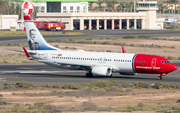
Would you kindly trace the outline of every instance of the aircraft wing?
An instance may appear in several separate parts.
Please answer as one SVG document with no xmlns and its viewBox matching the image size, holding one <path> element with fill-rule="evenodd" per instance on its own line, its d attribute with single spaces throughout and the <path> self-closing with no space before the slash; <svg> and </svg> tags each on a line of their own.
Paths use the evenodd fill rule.
<svg viewBox="0 0 180 113">
<path fill-rule="evenodd" d="M 97 65 L 91 64 L 85 64 L 71 63 L 63 62 L 55 61 L 41 60 L 37 60 L 40 62 L 48 64 L 50 63 L 62 65 L 67 65 L 68 66 L 75 67 L 84 68 L 86 70 L 87 68 L 87 70 L 91 69 L 95 66 Z M 112 67 L 113 71 L 115 69 L 115 68 L 116 67 L 112 66 L 107 65 L 107 66 Z M 104 66 L 104 65 L 103 64 L 103 66 Z"/>
<path fill-rule="evenodd" d="M 90 69 L 95 65 L 91 64 L 84 64 L 70 63 L 64 62 L 54 61 L 42 60 L 38 60 L 38 62 L 46 63 L 47 64 L 52 63 L 62 65 L 68 65 L 73 67 L 74 66 L 75 66 L 87 69 Z"/>
</svg>

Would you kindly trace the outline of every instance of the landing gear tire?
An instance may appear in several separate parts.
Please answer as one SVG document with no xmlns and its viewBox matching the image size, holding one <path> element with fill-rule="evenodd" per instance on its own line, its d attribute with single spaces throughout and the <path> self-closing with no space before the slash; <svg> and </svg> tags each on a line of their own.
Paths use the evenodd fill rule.
<svg viewBox="0 0 180 113">
<path fill-rule="evenodd" d="M 159 75 L 157 79 L 160 80 L 163 78 L 160 76 Z"/>
<path fill-rule="evenodd" d="M 92 73 L 86 73 L 86 77 L 93 77 Z"/>
<path fill-rule="evenodd" d="M 108 77 L 112 77 L 112 73 L 111 75 Z"/>
</svg>

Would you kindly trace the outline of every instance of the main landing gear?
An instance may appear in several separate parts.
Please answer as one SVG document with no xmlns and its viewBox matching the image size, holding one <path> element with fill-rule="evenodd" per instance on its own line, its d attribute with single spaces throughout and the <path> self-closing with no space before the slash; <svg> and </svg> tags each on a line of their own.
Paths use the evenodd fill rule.
<svg viewBox="0 0 180 113">
<path fill-rule="evenodd" d="M 88 72 L 87 74 L 86 72 L 86 77 L 93 77 L 93 74 Z"/>
<path fill-rule="evenodd" d="M 157 79 L 158 80 L 162 80 L 162 76 L 166 76 L 166 73 L 163 73 L 159 75 Z"/>
</svg>

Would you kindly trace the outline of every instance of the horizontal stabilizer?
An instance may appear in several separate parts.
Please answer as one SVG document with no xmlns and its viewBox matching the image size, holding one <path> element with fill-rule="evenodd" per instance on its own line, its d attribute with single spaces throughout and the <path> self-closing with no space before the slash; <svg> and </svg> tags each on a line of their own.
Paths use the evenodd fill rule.
<svg viewBox="0 0 180 113">
<path fill-rule="evenodd" d="M 17 50 L 13 49 L 4 48 L 4 49 L 14 51 L 24 53 L 24 51 Z"/>
</svg>

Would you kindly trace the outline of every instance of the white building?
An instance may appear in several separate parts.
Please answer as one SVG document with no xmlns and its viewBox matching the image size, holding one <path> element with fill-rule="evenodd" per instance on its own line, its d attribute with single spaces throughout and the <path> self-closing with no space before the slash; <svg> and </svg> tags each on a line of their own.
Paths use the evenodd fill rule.
<svg viewBox="0 0 180 113">
<path fill-rule="evenodd" d="M 118 29 L 163 29 L 163 22 L 166 20 L 163 18 L 157 18 L 156 15 L 156 10 L 158 10 L 157 5 L 157 1 L 140 1 L 139 3 L 138 1 L 138 6 L 137 10 L 139 10 L 139 12 L 98 12 L 94 13 L 86 12 L 74 12 L 66 11 L 59 13 L 54 13 L 50 12 L 44 13 L 39 13 L 37 14 L 38 18 L 38 21 L 61 21 L 66 23 L 66 30 L 80 29 L 81 30 L 90 30 L 95 29 L 97 30 L 102 29 L 106 30 L 107 29 L 113 29 L 111 30 Z"/>
<path fill-rule="evenodd" d="M 70 13 L 83 12 L 87 13 L 88 11 L 88 2 L 87 2 L 88 0 L 40 0 L 42 1 L 38 0 L 32 0 L 32 4 L 35 6 L 35 10 L 39 11 L 37 12 L 46 13 L 50 13 L 54 12 L 63 13 Z M 91 1 L 99 1 L 97 0 L 89 0 Z"/>
<path fill-rule="evenodd" d="M 104 29 L 102 30 L 113 29 L 111 30 L 117 29 L 121 30 L 122 29 L 163 29 L 163 22 L 166 20 L 163 18 L 157 18 L 156 15 L 156 10 L 158 10 L 157 5 L 157 1 L 140 1 L 139 0 L 137 10 L 140 12 L 88 12 L 88 2 L 85 0 L 31 0 L 35 7 L 35 10 L 38 11 L 37 15 L 38 19 L 36 20 L 41 21 L 58 21 L 65 22 L 66 26 L 66 30 L 72 30 L 76 29 L 81 30 L 91 30 L 93 29 L 97 30 Z M 15 17 L 10 17 L 7 14 L 7 17 L 4 17 L 0 16 L 0 25 L 1 23 L 0 29 L 7 29 L 11 27 L 9 26 L 15 26 L 15 24 L 11 24 L 16 21 L 14 20 L 10 19 Z M 16 24 L 17 28 L 23 28 L 21 24 L 20 20 L 18 25 Z M 91 1 L 98 1 L 96 0 L 88 0 Z M 10 20 L 7 19 L 9 17 Z M 16 20 L 17 23 L 17 18 Z M 6 23 L 8 24 L 3 24 Z"/>
<path fill-rule="evenodd" d="M 18 15 L 0 15 L 0 29 L 10 29 L 11 27 L 15 28 L 13 27 L 17 28 L 18 27 L 17 24 L 18 19 Z"/>
</svg>

